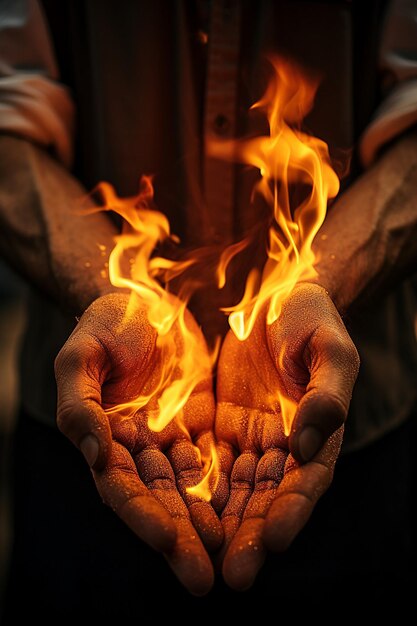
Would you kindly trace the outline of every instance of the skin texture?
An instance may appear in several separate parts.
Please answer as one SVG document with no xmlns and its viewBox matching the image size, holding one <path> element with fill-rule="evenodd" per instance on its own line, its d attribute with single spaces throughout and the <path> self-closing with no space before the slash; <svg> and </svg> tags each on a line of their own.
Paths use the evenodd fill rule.
<svg viewBox="0 0 417 626">
<path fill-rule="evenodd" d="M 229 332 L 222 348 L 218 372 L 216 422 L 216 434 L 221 443 L 223 471 L 220 500 L 227 503 L 222 516 L 225 538 L 222 554 L 224 578 L 231 587 L 242 590 L 251 585 L 264 560 L 267 550 L 284 551 L 307 521 L 318 499 L 329 486 L 342 438 L 342 424 L 346 417 L 359 362 L 357 353 L 338 315 L 360 308 L 366 300 L 385 292 L 415 270 L 417 261 L 417 134 L 415 127 L 391 144 L 373 165 L 332 205 L 313 245 L 317 261 L 317 292 L 311 291 L 312 285 L 299 285 L 284 306 L 280 319 L 270 327 L 261 318 L 247 342 L 241 343 Z M 264 397 L 281 388 L 299 404 L 289 440 L 284 437 L 278 409 L 272 413 Z M 324 446 L 312 459 L 302 458 L 300 452 L 300 434 L 302 424 L 318 426 Z M 278 358 L 284 346 L 283 368 L 277 369 Z"/>
<path fill-rule="evenodd" d="M 43 149 L 24 140 L 10 136 L 0 136 L 0 251 L 5 260 L 32 285 L 60 306 L 64 312 L 80 316 L 95 299 L 116 289 L 110 284 L 106 263 L 118 231 L 106 213 L 86 214 L 79 210 L 93 206 L 92 200 L 87 197 L 87 192 L 77 180 Z"/>
<path fill-rule="evenodd" d="M 224 574 L 229 585 L 241 589 L 250 585 L 263 561 L 266 548 L 284 550 L 305 523 L 318 497 L 329 485 L 341 437 L 340 425 L 345 417 L 357 367 L 357 356 L 330 300 L 319 285 L 304 298 L 296 297 L 305 288 L 300 285 L 285 306 L 280 320 L 267 331 L 262 318 L 245 345 L 228 334 L 222 349 L 218 373 L 216 430 L 221 444 L 223 476 L 216 497 L 216 505 L 224 508 L 225 547 Z M 121 400 L 124 393 L 142 385 L 150 372 L 146 355 L 155 355 L 155 339 L 141 317 L 130 330 L 131 336 L 114 333 L 124 305 L 117 295 L 98 300 L 86 312 L 57 359 L 58 419 L 61 430 L 91 459 L 95 456 L 93 435 L 99 442 L 98 455 L 91 465 L 100 494 L 137 533 L 167 557 L 180 579 L 194 593 L 205 593 L 212 583 L 212 569 L 200 540 L 192 540 L 194 548 L 188 553 L 189 538 L 195 534 L 180 495 L 181 486 L 170 449 L 183 435 L 173 430 L 154 440 L 138 437 L 147 429 L 139 417 L 135 424 L 111 422 L 101 407 Z M 109 284 L 105 261 L 96 248 L 99 243 L 111 249 L 116 230 L 105 214 L 83 216 L 73 211 L 78 199 L 86 193 L 80 184 L 42 149 L 16 137 L 0 136 L 0 249 L 6 260 L 36 288 L 44 292 L 67 313 L 80 314 L 97 298 L 115 289 Z M 417 260 L 417 134 L 412 129 L 386 150 L 384 156 L 333 204 L 314 244 L 318 259 L 319 280 L 341 313 L 359 305 L 365 294 L 384 290 L 415 269 Z M 272 393 L 283 384 L 300 404 L 290 441 L 284 439 L 278 412 L 266 411 L 264 392 Z M 313 459 L 299 467 L 299 426 L 313 422 L 329 440 Z M 197 436 L 210 428 L 214 409 L 211 391 L 196 395 L 196 399 L 211 398 L 194 412 Z M 159 498 L 165 490 L 175 497 L 180 514 L 168 515 Z M 205 533 L 193 515 L 193 522 L 208 546 L 215 547 L 221 529 Z M 293 338 L 286 351 L 285 372 L 277 373 L 277 353 L 288 338 Z M 195 472 L 190 450 L 185 462 Z M 317 324 L 325 329 L 322 333 L 311 330 Z M 245 454 L 248 464 L 238 461 Z M 328 395 L 328 380 L 334 390 Z M 322 391 L 314 395 L 314 385 Z"/>
<path fill-rule="evenodd" d="M 359 309 L 368 300 L 379 296 L 398 284 L 400 280 L 415 272 L 417 265 L 417 131 L 415 126 L 386 148 L 372 167 L 362 174 L 336 201 L 330 208 L 313 245 L 317 260 L 318 283 L 325 287 L 339 312 L 343 314 Z"/>
<path fill-rule="evenodd" d="M 127 325 L 121 324 L 128 299 L 124 294 L 110 294 L 95 301 L 87 310 L 56 359 L 56 375 L 58 387 L 58 427 L 85 455 L 92 465 L 92 474 L 101 497 L 139 537 L 164 555 L 178 578 L 191 593 L 198 595 L 206 593 L 213 583 L 213 570 L 207 551 L 219 548 L 223 538 L 221 523 L 211 505 L 186 493 L 186 487 L 197 484 L 203 476 L 198 448 L 204 456 L 213 440 L 212 430 L 215 410 L 210 369 L 207 369 L 207 378 L 196 387 L 184 408 L 184 422 L 191 436 L 188 436 L 175 419 L 160 433 L 150 431 L 147 424 L 148 414 L 156 410 L 156 399 L 129 419 L 105 413 L 104 409 L 135 398 L 154 389 L 161 365 L 161 354 L 156 342 L 156 332 L 149 324 L 144 310 L 138 310 Z M 190 314 L 186 324 L 196 333 L 202 351 L 206 350 L 204 339 Z M 183 346 L 176 326 L 171 331 L 175 348 L 180 351 Z M 95 440 L 98 444 L 97 459 L 93 454 Z"/>
<path fill-rule="evenodd" d="M 340 447 L 351 395 L 359 365 L 357 352 L 336 309 L 323 288 L 306 283 L 298 285 L 284 304 L 280 318 L 269 327 L 266 323 L 266 311 L 259 317 L 252 333 L 246 341 L 241 342 L 230 332 L 224 342 L 219 360 L 217 391 L 216 435 L 219 441 L 223 472 L 219 492 L 226 503 L 222 516 L 225 538 L 223 549 L 223 576 L 233 589 L 243 590 L 251 586 L 264 561 L 267 549 L 279 552 L 285 550 L 307 521 L 318 499 L 329 486 Z M 271 390 L 279 390 L 299 404 L 289 438 L 285 436 L 278 399 L 271 394 Z M 310 459 L 301 458 L 300 435 L 303 428 L 313 426 L 321 433 L 320 450 Z"/>
</svg>

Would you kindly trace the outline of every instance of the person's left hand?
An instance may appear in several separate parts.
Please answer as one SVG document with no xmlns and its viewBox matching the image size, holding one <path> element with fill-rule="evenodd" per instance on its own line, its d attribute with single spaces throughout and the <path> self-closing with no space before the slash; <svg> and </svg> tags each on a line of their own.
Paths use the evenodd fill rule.
<svg viewBox="0 0 417 626">
<path fill-rule="evenodd" d="M 223 537 L 221 524 L 211 505 L 186 490 L 202 479 L 202 459 L 207 456 L 214 441 L 212 429 L 215 410 L 209 357 L 203 336 L 190 313 L 186 311 L 186 325 L 196 351 L 190 354 L 200 361 L 193 366 L 202 376 L 189 396 L 181 412 L 177 411 L 174 419 L 158 432 L 150 428 L 150 421 L 159 414 L 158 401 L 162 393 L 163 372 L 171 372 L 172 386 L 180 379 L 178 360 L 187 348 L 177 320 L 165 338 L 165 349 L 158 340 L 157 331 L 149 324 L 146 306 L 138 300 L 127 322 L 125 315 L 131 299 L 126 294 L 111 293 L 94 301 L 83 315 L 56 359 L 56 374 L 58 393 L 57 422 L 60 429 L 83 453 L 91 468 L 96 487 L 104 502 L 111 507 L 139 538 L 159 552 L 163 552 L 175 575 L 192 594 L 201 595 L 208 592 L 213 583 L 213 568 L 207 551 L 218 549 Z M 134 402 L 140 396 L 144 403 L 131 409 L 129 416 L 123 415 L 122 404 Z"/>
<path fill-rule="evenodd" d="M 219 492 L 224 492 L 230 476 L 230 494 L 222 516 L 225 536 L 223 570 L 224 579 L 231 588 L 243 590 L 251 586 L 264 561 L 267 549 L 282 551 L 286 549 L 307 521 L 317 501 L 330 485 L 343 434 L 343 429 L 359 364 L 358 354 L 333 303 L 323 288 L 305 283 L 297 286 L 283 306 L 280 318 L 269 327 L 266 323 L 266 309 L 258 319 L 247 341 L 239 341 L 230 330 L 223 345 L 218 366 L 216 427 L 222 471 Z M 296 403 L 297 407 L 289 438 L 285 436 L 278 392 Z"/>
</svg>

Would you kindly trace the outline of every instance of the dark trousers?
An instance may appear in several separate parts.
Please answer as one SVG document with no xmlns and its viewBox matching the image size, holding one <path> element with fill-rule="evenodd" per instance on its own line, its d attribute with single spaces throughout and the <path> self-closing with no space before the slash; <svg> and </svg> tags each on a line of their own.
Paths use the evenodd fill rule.
<svg viewBox="0 0 417 626">
<path fill-rule="evenodd" d="M 253 588 L 241 594 L 228 590 L 218 575 L 214 590 L 204 598 L 192 598 L 178 583 L 162 557 L 141 543 L 100 500 L 88 468 L 80 453 L 58 432 L 21 414 L 15 435 L 13 456 L 14 506 L 14 545 L 3 619 L 4 626 L 16 623 L 19 616 L 29 611 L 31 618 L 70 620 L 77 617 L 92 617 L 95 623 L 105 623 L 114 618 L 141 623 L 139 616 L 154 611 L 156 616 L 185 609 L 191 622 L 212 611 L 215 618 L 217 607 L 226 604 L 230 610 L 255 609 L 270 601 L 280 613 L 285 609 L 296 615 L 312 611 L 317 618 L 328 606 L 337 607 L 341 615 L 363 604 L 374 612 L 393 606 L 405 610 L 416 591 L 413 552 L 416 531 L 412 505 L 416 493 L 415 482 L 416 420 L 410 418 L 407 423 L 364 450 L 342 457 L 338 462 L 333 485 L 317 506 L 309 523 L 284 555 L 270 555 Z"/>
</svg>

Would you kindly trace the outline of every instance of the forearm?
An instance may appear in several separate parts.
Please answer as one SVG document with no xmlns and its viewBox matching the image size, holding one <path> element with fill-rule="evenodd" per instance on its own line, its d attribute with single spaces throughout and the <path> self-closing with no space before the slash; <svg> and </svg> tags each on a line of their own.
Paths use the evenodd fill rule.
<svg viewBox="0 0 417 626">
<path fill-rule="evenodd" d="M 74 178 L 43 150 L 23 140 L 7 136 L 0 136 L 0 252 L 12 266 L 40 289 L 45 292 L 69 312 L 79 314 L 96 298 L 112 290 L 109 280 L 107 268 L 108 255 L 113 246 L 113 238 L 117 231 L 105 213 L 96 213 L 86 216 L 77 211 L 81 198 L 85 197 L 86 192 Z"/>
<path fill-rule="evenodd" d="M 382 157 L 378 162 L 341 196 L 329 210 L 327 217 L 314 242 L 314 249 L 318 259 L 317 269 L 319 274 L 317 281 L 326 288 L 339 310 L 345 312 L 364 297 L 381 289 L 387 289 L 412 271 L 417 265 L 417 130 L 399 139 Z"/>
</svg>

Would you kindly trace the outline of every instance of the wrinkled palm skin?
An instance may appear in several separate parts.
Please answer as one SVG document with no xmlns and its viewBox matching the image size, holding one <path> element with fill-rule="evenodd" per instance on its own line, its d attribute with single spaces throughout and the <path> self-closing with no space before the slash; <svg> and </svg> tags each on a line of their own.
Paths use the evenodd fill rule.
<svg viewBox="0 0 417 626">
<path fill-rule="evenodd" d="M 93 477 L 101 497 L 130 527 L 139 537 L 164 554 L 177 576 L 191 592 L 199 595 L 208 591 L 213 583 L 213 569 L 207 551 L 218 548 L 223 538 L 221 525 L 211 505 L 187 494 L 186 487 L 197 484 L 203 475 L 199 450 L 204 455 L 213 439 L 212 434 L 215 410 L 211 374 L 208 366 L 206 378 L 195 388 L 184 408 L 184 421 L 189 436 L 175 419 L 161 432 L 152 432 L 148 426 L 148 417 L 157 407 L 155 398 L 131 419 L 105 413 L 105 409 L 136 398 L 151 391 L 157 383 L 164 356 L 158 346 L 156 332 L 148 323 L 145 310 L 139 308 L 127 324 L 122 324 L 128 297 L 122 294 L 111 294 L 96 300 L 86 311 L 56 360 L 56 373 L 58 388 L 58 426 L 79 447 L 87 434 L 94 434 L 100 443 L 100 453 L 93 467 Z M 207 350 L 204 339 L 192 317 L 188 314 L 187 323 L 198 339 L 202 355 Z M 182 338 L 175 325 L 171 330 L 173 350 L 182 351 Z"/>
<path fill-rule="evenodd" d="M 251 585 L 264 561 L 267 549 L 284 551 L 307 521 L 318 499 L 329 486 L 342 440 L 343 428 L 358 367 L 358 355 L 337 311 L 324 289 L 315 285 L 301 283 L 285 303 L 279 319 L 271 325 L 266 324 L 266 308 L 246 341 L 239 341 L 230 331 L 225 340 L 219 360 L 217 390 L 216 430 L 223 470 L 219 491 L 230 493 L 222 515 L 225 536 L 223 570 L 225 581 L 235 589 L 244 589 Z M 299 446 L 300 428 L 311 424 L 322 432 L 324 446 L 304 465 Z M 277 391 L 297 402 L 297 410 L 289 437 L 285 436 Z"/>
</svg>

